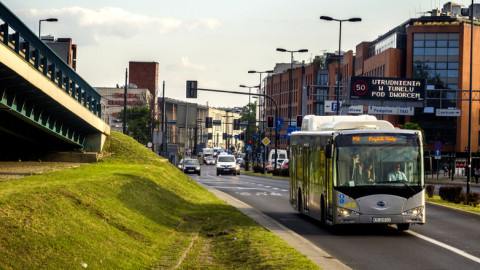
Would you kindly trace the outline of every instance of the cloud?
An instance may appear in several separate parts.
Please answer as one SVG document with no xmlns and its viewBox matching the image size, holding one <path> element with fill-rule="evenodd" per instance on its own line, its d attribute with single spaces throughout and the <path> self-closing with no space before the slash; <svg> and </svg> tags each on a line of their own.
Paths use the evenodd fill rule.
<svg viewBox="0 0 480 270">
<path fill-rule="evenodd" d="M 221 25 L 221 23 L 218 19 L 208 18 L 202 18 L 187 24 L 187 29 L 190 31 L 197 30 L 195 29 L 201 28 L 205 28 L 211 30 L 215 29 L 216 28 Z"/>
<path fill-rule="evenodd" d="M 190 31 L 203 28 L 211 30 L 220 25 L 220 21 L 214 19 L 202 18 L 186 25 L 182 20 L 174 18 L 163 18 L 150 16 L 134 13 L 124 9 L 116 7 L 106 7 L 96 10 L 88 9 L 80 7 L 69 7 L 67 8 L 42 10 L 36 9 L 21 10 L 16 12 L 28 25 L 38 25 L 38 18 L 56 17 L 60 21 L 54 26 L 50 26 L 60 30 L 55 33 L 72 36 L 79 43 L 85 44 L 97 43 L 106 38 L 116 37 L 123 38 L 132 38 L 140 33 L 147 34 L 163 34 L 174 31 L 180 31 L 183 29 Z"/>
<path fill-rule="evenodd" d="M 186 68 L 195 70 L 200 71 L 205 71 L 207 70 L 206 66 L 198 64 L 192 64 L 188 58 L 188 57 L 183 56 L 182 58 L 181 56 L 181 62 L 183 66 L 184 67 Z"/>
</svg>

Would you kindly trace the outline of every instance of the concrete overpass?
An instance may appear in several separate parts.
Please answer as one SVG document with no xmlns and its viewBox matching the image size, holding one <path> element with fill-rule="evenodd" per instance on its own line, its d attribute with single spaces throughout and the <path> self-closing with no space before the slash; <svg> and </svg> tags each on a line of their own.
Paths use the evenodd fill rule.
<svg viewBox="0 0 480 270">
<path fill-rule="evenodd" d="M 110 128 L 101 118 L 102 111 L 100 102 L 101 98 L 97 91 L 85 81 L 12 13 L 4 4 L 0 2 L 0 160 L 17 159 L 41 158 L 45 153 L 60 152 L 100 152 L 106 138 L 110 132 Z"/>
</svg>

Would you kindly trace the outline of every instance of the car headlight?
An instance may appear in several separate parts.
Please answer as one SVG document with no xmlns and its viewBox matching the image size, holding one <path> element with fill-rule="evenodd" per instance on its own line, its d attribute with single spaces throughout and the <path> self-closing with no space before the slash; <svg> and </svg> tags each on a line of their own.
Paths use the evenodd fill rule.
<svg viewBox="0 0 480 270">
<path fill-rule="evenodd" d="M 360 214 L 360 213 L 353 210 L 348 209 L 339 207 L 337 207 L 338 216 L 344 218 L 350 216 L 359 216 Z"/>
<path fill-rule="evenodd" d="M 200 170 L 200 167 L 199 166 L 194 169 L 199 170 Z"/>
<path fill-rule="evenodd" d="M 416 216 L 422 213 L 424 208 L 424 206 L 418 206 L 420 207 L 416 207 L 408 210 L 402 213 L 402 215 L 411 215 Z"/>
</svg>

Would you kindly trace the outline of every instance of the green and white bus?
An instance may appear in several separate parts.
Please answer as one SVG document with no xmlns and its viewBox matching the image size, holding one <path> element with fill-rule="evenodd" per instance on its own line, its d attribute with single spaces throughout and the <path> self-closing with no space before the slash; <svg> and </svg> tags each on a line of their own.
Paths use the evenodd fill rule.
<svg viewBox="0 0 480 270">
<path fill-rule="evenodd" d="M 425 224 L 425 191 L 422 143 L 422 135 L 420 131 L 396 129 L 392 124 L 369 115 L 351 116 L 320 116 L 306 115 L 303 120 L 301 131 L 293 132 L 290 138 L 290 203 L 295 210 L 329 225 L 362 223 L 395 224 L 399 230 L 408 230 L 410 224 Z"/>
</svg>

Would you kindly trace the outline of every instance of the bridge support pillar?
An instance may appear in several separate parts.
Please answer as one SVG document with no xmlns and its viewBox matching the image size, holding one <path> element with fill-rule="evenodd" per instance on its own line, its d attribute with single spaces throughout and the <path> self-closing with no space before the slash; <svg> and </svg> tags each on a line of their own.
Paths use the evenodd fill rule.
<svg viewBox="0 0 480 270">
<path fill-rule="evenodd" d="M 83 151 L 90 152 L 95 152 L 100 153 L 103 148 L 107 135 L 103 133 L 98 133 L 94 134 L 86 135 L 85 140 L 84 147 Z"/>
</svg>

